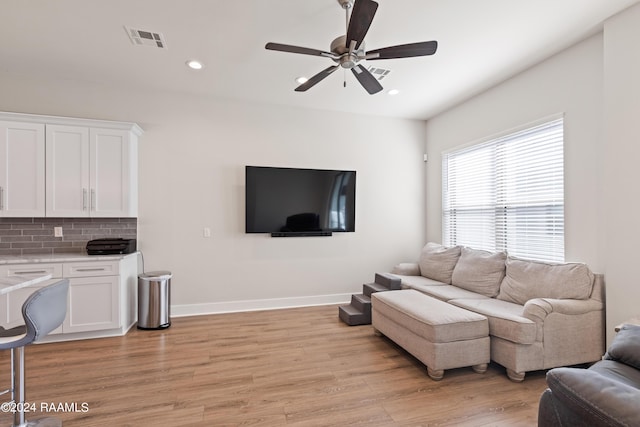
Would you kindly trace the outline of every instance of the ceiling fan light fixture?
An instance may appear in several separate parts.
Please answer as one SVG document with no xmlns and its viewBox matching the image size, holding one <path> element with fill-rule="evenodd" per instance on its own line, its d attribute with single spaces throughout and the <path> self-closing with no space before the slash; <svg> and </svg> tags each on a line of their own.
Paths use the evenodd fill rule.
<svg viewBox="0 0 640 427">
<path fill-rule="evenodd" d="M 295 78 L 296 83 L 301 84 L 303 84 L 307 82 L 309 78 L 302 76 Z"/>
<path fill-rule="evenodd" d="M 200 61 L 193 59 L 186 61 L 187 68 L 188 67 L 194 70 L 200 70 L 205 67 L 204 66 Z"/>
<path fill-rule="evenodd" d="M 388 95 L 393 96 L 397 95 L 401 92 L 397 89 L 392 89 L 388 91 Z"/>
</svg>

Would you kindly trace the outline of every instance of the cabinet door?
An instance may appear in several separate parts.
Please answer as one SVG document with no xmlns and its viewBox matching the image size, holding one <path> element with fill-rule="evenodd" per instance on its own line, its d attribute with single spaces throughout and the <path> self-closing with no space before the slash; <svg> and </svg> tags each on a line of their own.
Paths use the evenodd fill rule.
<svg viewBox="0 0 640 427">
<path fill-rule="evenodd" d="M 53 217 L 89 217 L 89 200 L 90 196 L 89 175 L 89 129 L 84 127 L 52 125 L 46 125 L 46 216 Z"/>
<path fill-rule="evenodd" d="M 91 216 L 100 217 L 137 217 L 137 160 L 134 150 L 134 143 L 131 139 L 130 132 L 118 130 L 90 128 L 90 177 L 91 189 L 90 202 Z"/>
<path fill-rule="evenodd" d="M 63 333 L 72 333 L 120 328 L 119 285 L 119 276 L 97 276 L 99 277 L 70 278 L 69 293 L 69 304 L 67 316 L 63 324 Z"/>
<path fill-rule="evenodd" d="M 45 215 L 45 150 L 44 125 L 27 123 L 11 122 L 0 122 L 0 217 L 41 217 Z"/>
<path fill-rule="evenodd" d="M 32 293 L 41 288 L 50 284 L 52 284 L 60 279 L 53 279 L 40 283 L 36 285 L 22 288 L 1 296 L 0 300 L 0 304 L 2 316 L 0 319 L 0 325 L 6 329 L 11 328 L 25 324 L 22 312 L 22 306 L 26 300 Z M 52 334 L 61 334 L 63 329 L 62 325 L 49 333 Z"/>
</svg>

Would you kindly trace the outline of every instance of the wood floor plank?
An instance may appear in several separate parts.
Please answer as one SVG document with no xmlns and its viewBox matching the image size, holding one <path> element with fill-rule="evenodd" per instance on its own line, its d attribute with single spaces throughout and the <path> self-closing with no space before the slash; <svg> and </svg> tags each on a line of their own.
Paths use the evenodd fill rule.
<svg viewBox="0 0 640 427">
<path fill-rule="evenodd" d="M 37 403 L 86 403 L 89 411 L 36 412 L 31 418 L 54 415 L 63 420 L 65 427 L 142 426 L 305 426 L 536 426 L 539 396 L 546 387 L 544 372 L 529 373 L 523 383 L 512 383 L 499 365 L 491 364 L 486 374 L 478 374 L 467 368 L 447 370 L 442 381 L 436 382 L 429 378 L 423 365 L 390 340 L 374 335 L 371 326 L 350 327 L 339 321 L 336 305 L 247 313 L 236 313 L 173 319 L 171 328 L 159 331 L 132 330 L 124 337 L 36 345 L 27 347 L 27 401 Z M 0 372 L 8 374 L 8 351 L 0 354 Z M 0 413 L 0 425 L 10 425 L 10 414 Z"/>
</svg>

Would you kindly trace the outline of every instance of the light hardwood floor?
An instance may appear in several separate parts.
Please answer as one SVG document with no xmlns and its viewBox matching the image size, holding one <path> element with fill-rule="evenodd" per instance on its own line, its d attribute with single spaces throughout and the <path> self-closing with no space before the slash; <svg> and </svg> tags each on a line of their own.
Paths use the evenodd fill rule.
<svg viewBox="0 0 640 427">
<path fill-rule="evenodd" d="M 124 337 L 27 346 L 27 400 L 38 406 L 31 418 L 54 415 L 63 420 L 65 426 L 236 426 L 240 425 L 347 426 L 536 426 L 539 396 L 546 387 L 544 372 L 529 373 L 523 383 L 509 382 L 502 366 L 491 364 L 486 374 L 478 374 L 467 368 L 446 371 L 443 381 L 435 382 L 429 378 L 423 365 L 388 339 L 375 336 L 371 326 L 350 327 L 339 321 L 337 305 L 270 311 L 227 314 L 173 319 L 172 327 L 163 331 L 144 331 L 133 329 Z M 78 412 L 41 412 L 42 403 L 78 404 Z M 8 354 L 0 352 L 2 389 L 8 374 Z M 10 425 L 10 415 L 0 413 L 0 425 Z M 89 407 L 83 412 L 83 402 Z"/>
</svg>

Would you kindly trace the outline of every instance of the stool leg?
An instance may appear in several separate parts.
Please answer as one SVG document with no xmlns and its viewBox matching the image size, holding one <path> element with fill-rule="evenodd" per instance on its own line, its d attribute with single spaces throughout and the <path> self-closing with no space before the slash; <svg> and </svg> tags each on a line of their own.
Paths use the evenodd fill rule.
<svg viewBox="0 0 640 427">
<path fill-rule="evenodd" d="M 19 347 L 17 361 L 12 356 L 12 375 L 14 378 L 13 383 L 17 372 L 18 378 L 14 388 L 14 400 L 20 410 L 15 412 L 14 417 L 14 423 L 13 427 L 61 427 L 63 423 L 59 419 L 50 417 L 26 422 L 24 409 L 25 395 L 25 358 L 24 347 Z"/>
<path fill-rule="evenodd" d="M 12 360 L 14 381 L 14 403 L 15 401 L 18 409 L 14 414 L 14 426 L 21 426 L 25 424 L 24 405 L 25 397 L 24 386 L 25 382 L 24 367 L 24 347 L 18 347 L 18 357 Z M 15 380 L 16 372 L 18 377 L 17 382 Z"/>
<path fill-rule="evenodd" d="M 11 386 L 10 393 L 11 401 L 15 402 L 15 385 L 16 377 L 15 372 L 16 374 L 15 365 L 15 349 L 11 347 L 10 351 L 11 365 L 11 369 L 10 376 L 11 374 L 10 388 Z"/>
</svg>

